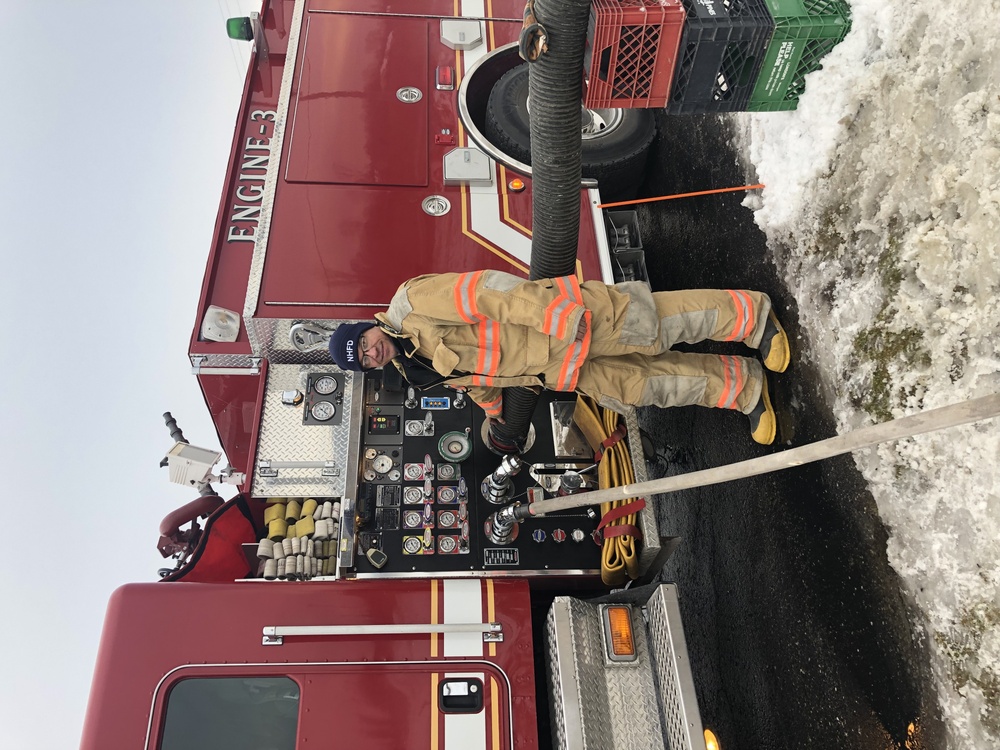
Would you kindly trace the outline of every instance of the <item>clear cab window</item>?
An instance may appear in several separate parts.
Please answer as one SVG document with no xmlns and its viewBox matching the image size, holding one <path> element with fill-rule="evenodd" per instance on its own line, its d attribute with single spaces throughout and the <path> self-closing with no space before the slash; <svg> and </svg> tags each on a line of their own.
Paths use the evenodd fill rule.
<svg viewBox="0 0 1000 750">
<path fill-rule="evenodd" d="M 237 678 L 193 678 L 180 681 L 170 690 L 159 750 L 295 750 L 300 694 L 298 684 L 288 677 L 241 677 Z"/>
</svg>

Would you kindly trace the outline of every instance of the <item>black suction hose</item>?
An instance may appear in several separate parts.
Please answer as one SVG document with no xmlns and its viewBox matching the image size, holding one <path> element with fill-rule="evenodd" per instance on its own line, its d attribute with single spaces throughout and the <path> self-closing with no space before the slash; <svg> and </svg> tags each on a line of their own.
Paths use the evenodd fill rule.
<svg viewBox="0 0 1000 750">
<path fill-rule="evenodd" d="M 581 153 L 581 110 L 584 50 L 591 5 L 590 0 L 535 0 L 534 17 L 546 30 L 548 50 L 529 66 L 529 102 L 532 172 L 532 239 L 529 278 L 535 280 L 575 274 L 580 219 Z M 539 394 L 528 388 L 519 387 L 503 389 L 503 424 L 494 421 L 489 432 L 490 447 L 497 453 L 519 453 L 525 443 Z"/>
</svg>

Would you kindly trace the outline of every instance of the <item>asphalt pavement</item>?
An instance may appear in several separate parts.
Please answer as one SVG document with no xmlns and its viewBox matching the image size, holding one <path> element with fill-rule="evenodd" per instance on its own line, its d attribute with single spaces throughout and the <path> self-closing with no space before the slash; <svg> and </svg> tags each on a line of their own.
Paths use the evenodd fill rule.
<svg viewBox="0 0 1000 750">
<path fill-rule="evenodd" d="M 683 542 L 664 568 L 662 579 L 678 582 L 687 637 L 703 719 L 718 732 L 723 749 L 789 748 L 882 750 L 944 747 L 923 634 L 916 624 L 898 578 L 886 560 L 886 531 L 864 481 L 849 455 L 793 469 L 661 497 L 657 509 L 661 534 L 682 536 Z M 752 442 L 747 418 L 739 413 L 696 407 L 640 410 L 640 423 L 656 447 L 650 463 L 652 477 L 686 473 L 772 453 L 837 434 L 821 382 L 802 349 L 795 305 L 778 276 L 750 210 L 742 207 L 743 192 L 646 204 L 636 208 L 652 289 L 749 288 L 768 292 L 793 343 L 793 358 L 788 372 L 770 377 L 771 392 L 779 418 L 779 438 L 774 448 Z M 730 143 L 727 121 L 719 116 L 662 116 L 640 198 L 753 183 Z M 747 353 L 741 346 L 715 344 L 693 350 Z"/>
</svg>

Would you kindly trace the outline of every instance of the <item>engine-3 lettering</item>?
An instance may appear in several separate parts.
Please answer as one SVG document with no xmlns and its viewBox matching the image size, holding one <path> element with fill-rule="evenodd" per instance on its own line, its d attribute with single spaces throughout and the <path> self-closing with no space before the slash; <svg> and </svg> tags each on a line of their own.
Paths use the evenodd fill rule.
<svg viewBox="0 0 1000 750">
<path fill-rule="evenodd" d="M 250 130 L 257 129 L 259 137 L 250 136 L 246 137 L 238 181 L 233 197 L 239 202 L 233 204 L 229 227 L 227 229 L 227 242 L 255 242 L 261 213 L 261 204 L 265 190 L 264 183 L 269 166 L 272 147 L 273 128 L 277 113 L 269 110 L 255 110 L 251 115 Z"/>
</svg>

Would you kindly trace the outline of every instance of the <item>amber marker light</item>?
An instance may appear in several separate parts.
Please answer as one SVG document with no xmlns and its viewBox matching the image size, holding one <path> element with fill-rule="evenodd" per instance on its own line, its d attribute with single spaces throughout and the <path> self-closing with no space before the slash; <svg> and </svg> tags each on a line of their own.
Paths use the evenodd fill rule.
<svg viewBox="0 0 1000 750">
<path fill-rule="evenodd" d="M 704 729 L 704 736 L 706 750 L 720 750 L 721 746 L 715 734 L 710 729 Z"/>
<path fill-rule="evenodd" d="M 635 647 L 632 629 L 631 613 L 629 607 L 619 606 L 612 606 L 607 608 L 606 615 L 608 626 L 609 643 L 612 657 L 633 657 L 635 653 Z"/>
<path fill-rule="evenodd" d="M 508 189 L 513 192 L 520 192 L 524 190 L 525 186 L 524 181 L 518 178 L 514 178 L 509 181 L 508 185 Z"/>
</svg>

